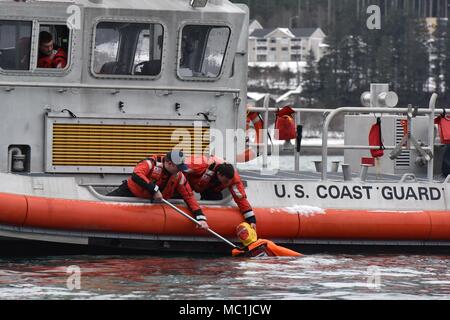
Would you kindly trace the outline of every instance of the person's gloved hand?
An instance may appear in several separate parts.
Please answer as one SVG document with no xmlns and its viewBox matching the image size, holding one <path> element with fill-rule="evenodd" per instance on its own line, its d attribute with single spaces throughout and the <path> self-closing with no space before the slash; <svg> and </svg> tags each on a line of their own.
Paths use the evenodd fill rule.
<svg viewBox="0 0 450 320">
<path fill-rule="evenodd" d="M 156 202 L 161 202 L 163 198 L 162 193 L 159 191 L 157 192 L 153 195 L 153 200 Z"/>
</svg>

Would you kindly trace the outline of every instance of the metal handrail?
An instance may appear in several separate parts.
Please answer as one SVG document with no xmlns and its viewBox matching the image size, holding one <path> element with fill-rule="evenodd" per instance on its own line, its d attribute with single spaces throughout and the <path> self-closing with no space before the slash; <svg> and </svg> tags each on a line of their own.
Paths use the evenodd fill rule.
<svg viewBox="0 0 450 320">
<path fill-rule="evenodd" d="M 322 180 L 327 180 L 327 171 L 328 149 L 359 150 L 375 150 L 380 148 L 375 146 L 340 145 L 336 146 L 328 146 L 328 135 L 331 122 L 336 116 L 342 113 L 359 113 L 370 114 L 374 113 L 397 114 L 407 114 L 410 110 L 407 108 L 371 108 L 363 107 L 359 108 L 351 107 L 344 107 L 336 109 L 292 108 L 296 113 L 296 118 L 299 124 L 299 117 L 301 113 L 320 113 L 324 115 L 325 119 L 323 127 L 322 146 L 317 145 L 307 146 L 314 148 L 322 148 L 322 176 Z M 264 113 L 264 128 L 263 132 L 264 136 L 263 143 L 263 167 L 267 169 L 268 147 L 267 135 L 268 129 L 268 113 L 278 112 L 280 108 L 269 108 L 270 95 L 266 94 L 264 100 L 264 108 L 253 107 L 249 107 L 247 111 L 254 112 Z M 429 150 L 433 155 L 435 146 L 434 131 L 434 120 L 436 113 L 436 103 L 438 95 L 434 93 L 430 100 L 429 109 L 417 109 L 417 115 L 427 115 L 429 118 L 428 137 L 429 136 L 428 146 L 422 149 Z M 428 180 L 432 183 L 434 172 L 434 157 L 428 163 L 427 172 L 428 170 Z M 299 171 L 299 153 L 295 151 L 295 170 Z M 402 147 L 403 150 L 415 150 L 415 147 Z M 384 146 L 388 150 L 395 149 L 397 146 Z"/>
<path fill-rule="evenodd" d="M 264 128 L 262 133 L 263 135 L 263 168 L 267 170 L 268 164 L 268 127 L 269 113 L 274 113 L 279 111 L 279 108 L 269 108 L 270 99 L 270 95 L 266 94 L 264 98 L 263 107 L 264 108 L 252 107 L 247 108 L 247 111 L 252 112 L 264 113 Z M 293 108 L 296 114 L 296 119 L 297 123 L 300 123 L 300 119 L 301 113 L 320 113 L 324 115 L 327 115 L 334 110 L 330 109 L 302 108 Z M 300 153 L 295 150 L 295 170 L 299 172 L 299 165 Z"/>
<path fill-rule="evenodd" d="M 329 113 L 336 109 L 326 109 L 306 108 L 293 108 L 293 110 L 297 113 Z M 257 112 L 261 113 L 266 111 L 267 110 L 269 112 L 277 112 L 281 109 L 277 108 L 268 108 L 250 107 L 249 106 L 248 111 L 253 112 Z"/>
<path fill-rule="evenodd" d="M 328 149 L 335 150 L 378 150 L 381 148 L 378 146 L 374 146 L 354 145 L 335 145 L 333 146 L 328 146 Z M 398 147 L 396 146 L 383 146 L 383 149 L 388 150 L 394 150 Z M 308 145 L 308 148 L 313 148 L 311 149 L 317 148 L 321 148 L 324 146 L 320 145 Z M 400 148 L 403 150 L 416 150 L 416 148 L 412 146 L 408 148 L 408 147 L 403 146 L 405 147 Z M 429 147 L 422 147 L 423 150 L 431 150 L 431 148 Z"/>
<path fill-rule="evenodd" d="M 323 127 L 322 148 L 322 180 L 326 182 L 327 178 L 328 145 L 328 134 L 330 125 L 333 119 L 338 115 L 342 113 L 366 113 L 368 114 L 373 113 L 396 114 L 407 114 L 410 110 L 407 108 L 361 108 L 346 107 L 337 109 L 330 113 L 326 119 Z M 430 119 L 429 129 L 428 133 L 429 135 L 429 142 L 428 147 L 432 154 L 434 153 L 434 128 L 435 106 L 438 95 L 437 94 L 433 94 L 430 100 L 429 109 L 417 109 L 417 115 L 428 115 Z M 433 169 L 434 163 L 432 158 L 428 163 L 428 179 L 431 183 L 433 180 Z"/>
<path fill-rule="evenodd" d="M 269 111 L 270 95 L 266 94 L 264 98 L 264 110 L 265 108 L 264 115 L 264 122 L 263 139 L 263 145 L 264 143 L 263 152 L 263 169 L 267 169 L 268 167 L 268 131 Z"/>
<path fill-rule="evenodd" d="M 431 149 L 431 152 L 432 156 L 430 160 L 429 162 L 428 160 L 428 170 L 427 168 L 428 175 L 428 179 L 431 183 L 432 182 L 434 177 L 434 149 L 435 139 L 434 135 L 435 123 L 436 101 L 437 103 L 438 94 L 434 93 L 430 99 L 429 106 L 430 115 L 429 113 L 428 135 L 429 140 L 428 144 Z"/>
<path fill-rule="evenodd" d="M 0 87 L 14 88 L 15 87 L 40 88 L 70 89 L 93 89 L 116 90 L 135 90 L 140 91 L 144 90 L 167 91 L 175 91 L 179 92 L 192 91 L 200 92 L 221 93 L 229 93 L 238 94 L 242 91 L 240 89 L 218 88 L 190 87 L 172 87 L 152 86 L 138 85 L 134 86 L 112 85 L 87 84 L 77 83 L 67 83 L 35 82 L 37 83 L 29 82 L 0 82 Z"/>
</svg>

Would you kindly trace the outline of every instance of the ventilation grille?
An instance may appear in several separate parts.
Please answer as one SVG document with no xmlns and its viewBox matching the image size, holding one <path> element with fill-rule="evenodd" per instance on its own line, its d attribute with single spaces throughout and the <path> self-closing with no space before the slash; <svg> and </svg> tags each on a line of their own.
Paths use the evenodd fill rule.
<svg viewBox="0 0 450 320">
<path fill-rule="evenodd" d="M 398 157 L 395 161 L 395 167 L 398 169 L 410 168 L 411 155 L 411 151 L 409 150 L 404 150 Z M 400 144 L 401 143 L 404 136 L 404 130 L 403 123 L 406 119 L 396 119 L 395 128 L 395 141 L 396 145 Z"/>
<path fill-rule="evenodd" d="M 180 127 L 135 125 L 71 124 L 61 124 L 53 123 L 52 166 L 70 166 L 77 167 L 81 166 L 96 167 L 127 167 L 134 166 L 140 161 L 150 155 L 160 155 L 165 154 L 177 146 L 188 155 L 196 154 L 205 154 L 209 153 L 210 129 L 206 127 Z"/>
</svg>

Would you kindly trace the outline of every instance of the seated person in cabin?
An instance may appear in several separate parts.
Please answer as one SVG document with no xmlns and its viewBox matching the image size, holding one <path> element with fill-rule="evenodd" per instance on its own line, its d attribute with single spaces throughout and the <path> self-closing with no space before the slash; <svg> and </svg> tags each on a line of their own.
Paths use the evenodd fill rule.
<svg viewBox="0 0 450 320">
<path fill-rule="evenodd" d="M 238 237 L 244 246 L 244 249 L 233 249 L 232 254 L 235 257 L 264 257 L 271 256 L 296 257 L 300 257 L 304 255 L 283 247 L 277 245 L 271 241 L 262 239 L 258 239 L 256 232 L 248 223 L 242 223 L 236 228 L 236 232 Z"/>
<path fill-rule="evenodd" d="M 52 35 L 46 31 L 42 31 L 39 36 L 39 53 L 37 67 L 40 68 L 45 68 L 64 69 L 67 64 L 67 54 L 62 48 L 56 49 L 54 45 L 54 41 Z"/>
<path fill-rule="evenodd" d="M 244 185 L 239 175 L 233 166 L 216 157 L 193 156 L 186 159 L 186 163 L 190 169 L 185 174 L 191 187 L 197 192 L 201 194 L 201 200 L 212 200 L 217 201 L 223 198 L 221 191 L 228 188 L 234 200 L 238 206 L 245 220 L 256 230 L 256 217 L 246 195 Z"/>
<path fill-rule="evenodd" d="M 132 176 L 117 189 L 107 195 L 109 196 L 122 197 L 135 197 L 155 200 L 159 201 L 164 198 L 169 199 L 173 197 L 176 191 L 182 197 L 189 208 L 201 225 L 204 230 L 209 228 L 205 217 L 183 172 L 188 169 L 185 163 L 184 155 L 182 151 L 176 150 L 168 153 L 162 160 L 162 163 L 158 163 L 157 159 L 152 157 L 141 161 L 135 168 Z"/>
</svg>

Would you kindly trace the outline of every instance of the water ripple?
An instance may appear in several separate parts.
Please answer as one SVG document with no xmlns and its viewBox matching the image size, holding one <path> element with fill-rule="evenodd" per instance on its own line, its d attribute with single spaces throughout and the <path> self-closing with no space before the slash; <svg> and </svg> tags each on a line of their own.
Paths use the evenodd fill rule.
<svg viewBox="0 0 450 320">
<path fill-rule="evenodd" d="M 53 257 L 15 260 L 0 259 L 0 299 L 186 299 L 252 299 L 265 300 L 282 299 L 287 300 L 310 299 L 361 299 L 366 300 L 383 299 L 450 299 L 450 274 L 448 270 L 449 260 L 447 256 L 431 256 L 379 255 L 372 256 L 354 255 L 343 255 L 337 256 L 319 255 L 302 258 L 275 258 L 253 259 L 169 257 L 129 257 L 109 256 L 95 257 L 89 256 Z M 68 276 L 67 266 L 80 266 L 81 273 L 80 290 L 70 290 L 67 285 Z"/>
</svg>

